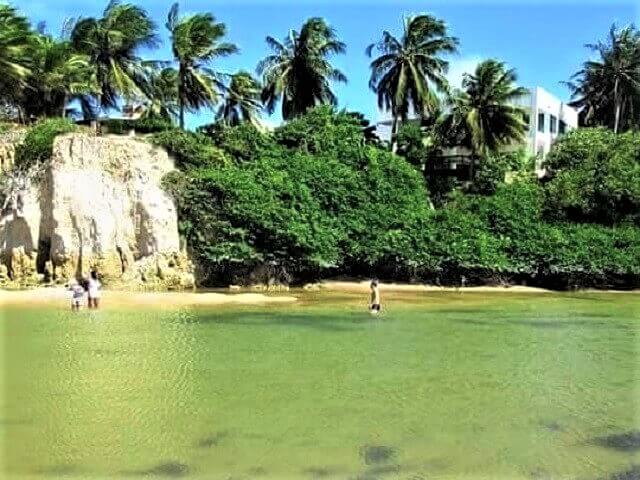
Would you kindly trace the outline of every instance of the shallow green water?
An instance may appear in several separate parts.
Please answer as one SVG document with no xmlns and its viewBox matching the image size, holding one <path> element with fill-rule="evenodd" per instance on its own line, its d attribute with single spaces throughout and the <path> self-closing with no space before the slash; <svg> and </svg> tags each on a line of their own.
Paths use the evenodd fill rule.
<svg viewBox="0 0 640 480">
<path fill-rule="evenodd" d="M 60 308 L 3 308 L 2 329 L 2 391 L 0 421 L 4 478 L 116 478 L 307 479 L 560 478 L 593 479 L 640 478 L 640 446 L 640 295 L 624 294 L 491 295 L 433 294 L 387 296 L 384 315 L 376 319 L 363 312 L 366 299 L 359 296 L 307 296 L 294 306 L 199 308 L 161 311 L 111 307 L 99 312 L 70 313 Z"/>
</svg>

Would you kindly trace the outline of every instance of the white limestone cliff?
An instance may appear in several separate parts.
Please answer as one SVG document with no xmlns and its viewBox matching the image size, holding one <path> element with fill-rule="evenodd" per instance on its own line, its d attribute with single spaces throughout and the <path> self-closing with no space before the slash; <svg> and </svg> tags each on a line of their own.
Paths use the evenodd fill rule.
<svg viewBox="0 0 640 480">
<path fill-rule="evenodd" d="M 36 178 L 18 178 L 7 197 L 0 221 L 0 256 L 10 278 L 17 281 L 18 257 L 25 256 L 35 262 L 35 268 L 28 271 L 37 271 L 42 276 L 61 282 L 87 275 L 91 269 L 97 269 L 106 280 L 156 288 L 193 286 L 193 266 L 181 249 L 177 227 L 177 214 L 173 201 L 161 188 L 161 178 L 173 169 L 173 163 L 164 150 L 132 137 L 98 137 L 80 134 L 70 134 L 56 138 L 50 160 Z"/>
</svg>

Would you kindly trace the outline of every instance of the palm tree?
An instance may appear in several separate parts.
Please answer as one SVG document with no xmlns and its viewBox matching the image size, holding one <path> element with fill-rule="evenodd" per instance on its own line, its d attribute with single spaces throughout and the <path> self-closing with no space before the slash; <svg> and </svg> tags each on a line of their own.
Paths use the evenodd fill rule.
<svg viewBox="0 0 640 480">
<path fill-rule="evenodd" d="M 463 75 L 462 90 L 454 92 L 450 100 L 450 110 L 443 120 L 444 129 L 458 135 L 458 140 L 472 150 L 472 158 L 470 174 L 473 180 L 473 165 L 476 158 L 481 158 L 508 145 L 525 140 L 526 126 L 524 120 L 525 112 L 523 108 L 514 104 L 515 101 L 528 93 L 527 89 L 515 85 L 517 77 L 514 69 L 507 69 L 504 63 L 491 59 L 478 64 L 474 73 Z"/>
<path fill-rule="evenodd" d="M 288 119 L 303 114 L 310 108 L 319 104 L 337 105 L 337 99 L 330 86 L 331 81 L 347 83 L 346 76 L 331 64 L 328 57 L 333 54 L 343 54 L 346 50 L 345 44 L 338 39 L 336 33 L 323 19 L 314 17 L 306 21 L 299 32 L 292 30 L 287 38 L 281 42 L 270 36 L 266 37 L 266 42 L 273 52 L 258 63 L 257 71 L 263 78 L 262 99 L 268 112 L 273 113 L 278 102 L 281 101 L 283 118 Z"/>
<path fill-rule="evenodd" d="M 14 7 L 4 4 L 0 4 L 0 101 L 10 105 L 14 105 L 14 97 L 25 85 L 25 80 L 30 71 L 28 52 L 28 47 L 32 34 L 28 20 L 18 14 Z"/>
<path fill-rule="evenodd" d="M 171 7 L 166 25 L 171 34 L 171 39 L 174 58 L 178 65 L 178 87 L 179 121 L 180 127 L 184 129 L 184 114 L 186 109 L 193 110 L 214 105 L 223 86 L 220 80 L 221 75 L 207 67 L 214 59 L 236 53 L 239 49 L 233 43 L 219 42 L 226 33 L 226 26 L 222 23 L 217 23 L 214 17 L 210 13 L 189 15 L 180 18 L 178 4 Z"/>
<path fill-rule="evenodd" d="M 35 117 L 65 115 L 68 101 L 79 96 L 98 93 L 98 87 L 95 80 L 94 71 L 89 61 L 89 57 L 75 52 L 70 42 L 65 40 L 59 40 L 44 34 L 33 35 L 30 47 L 30 54 L 32 63 L 30 73 L 25 80 L 27 84 L 21 95 L 21 102 L 26 115 Z"/>
<path fill-rule="evenodd" d="M 172 121 L 177 118 L 179 114 L 178 101 L 178 70 L 169 67 L 163 68 L 152 68 L 148 76 L 148 84 L 142 101 L 146 106 L 144 116 L 149 117 L 157 117 Z"/>
<path fill-rule="evenodd" d="M 216 115 L 216 119 L 227 125 L 235 126 L 242 122 L 247 122 L 255 126 L 259 124 L 258 117 L 261 107 L 261 89 L 259 84 L 249 72 L 241 71 L 232 76 L 229 86 Z"/>
<path fill-rule="evenodd" d="M 392 112 L 392 150 L 396 152 L 397 146 L 396 138 L 400 120 L 406 121 L 411 110 L 424 117 L 437 109 L 439 101 L 435 91 L 447 91 L 448 87 L 445 77 L 448 67 L 448 62 L 442 59 L 440 55 L 456 52 L 458 42 L 456 38 L 447 35 L 447 30 L 444 22 L 430 15 L 424 14 L 405 18 L 403 36 L 399 39 L 387 31 L 383 32 L 382 40 L 369 46 L 366 52 L 371 58 L 374 48 L 381 54 L 370 63 L 371 73 L 369 86 L 377 95 L 379 108 Z"/>
<path fill-rule="evenodd" d="M 614 24 L 610 29 L 608 41 L 586 46 L 599 55 L 598 59 L 585 62 L 582 69 L 574 75 L 568 85 L 574 91 L 572 105 L 583 109 L 583 118 L 589 123 L 611 126 L 616 134 L 621 128 L 629 128 L 640 123 L 637 117 L 640 106 L 640 32 L 631 25 L 618 31 Z"/>
<path fill-rule="evenodd" d="M 116 108 L 119 97 L 122 96 L 128 99 L 142 94 L 147 79 L 146 70 L 137 54 L 138 49 L 145 47 L 152 48 L 157 46 L 158 42 L 155 32 L 155 25 L 145 10 L 133 4 L 123 3 L 119 0 L 111 0 L 104 11 L 102 18 L 80 18 L 72 24 L 70 36 L 73 47 L 79 52 L 87 55 L 94 69 L 99 88 L 98 103 L 103 109 Z"/>
</svg>

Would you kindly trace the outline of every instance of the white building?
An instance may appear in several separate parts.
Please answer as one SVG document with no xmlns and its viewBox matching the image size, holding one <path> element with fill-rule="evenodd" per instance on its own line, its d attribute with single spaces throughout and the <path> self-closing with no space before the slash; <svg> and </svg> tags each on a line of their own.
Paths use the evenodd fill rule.
<svg viewBox="0 0 640 480">
<path fill-rule="evenodd" d="M 552 95 L 541 87 L 536 87 L 529 90 L 528 94 L 517 100 L 515 104 L 521 106 L 526 112 L 525 120 L 528 124 L 527 147 L 531 154 L 538 157 L 538 170 L 542 160 L 550 150 L 552 145 L 558 136 L 578 126 L 578 112 L 574 109 Z M 383 140 L 390 141 L 391 133 L 391 119 L 385 119 L 377 124 L 377 134 Z M 464 149 L 456 148 L 445 152 L 445 156 L 451 155 L 456 156 L 464 155 Z"/>
<path fill-rule="evenodd" d="M 529 125 L 527 136 L 527 145 L 530 152 L 538 157 L 540 161 L 547 155 L 556 139 L 561 135 L 568 131 L 578 127 L 578 111 L 555 97 L 540 86 L 530 90 L 529 94 L 523 97 L 515 103 L 524 108 L 527 112 L 526 120 Z"/>
</svg>

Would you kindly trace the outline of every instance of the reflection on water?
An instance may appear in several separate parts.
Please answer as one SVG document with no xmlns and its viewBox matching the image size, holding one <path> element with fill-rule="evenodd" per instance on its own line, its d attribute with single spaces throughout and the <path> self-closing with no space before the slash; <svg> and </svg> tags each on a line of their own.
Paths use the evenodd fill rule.
<svg viewBox="0 0 640 480">
<path fill-rule="evenodd" d="M 640 479 L 640 379 L 638 349 L 640 298 L 634 295 L 549 295 L 409 294 L 388 295 L 385 315 L 373 319 L 364 310 L 366 299 L 347 295 L 312 294 L 297 305 L 153 310 L 116 308 L 73 315 L 56 309 L 6 308 L 3 315 L 2 396 L 0 424 L 4 478 L 289 478 L 312 479 L 527 478 Z"/>
</svg>

